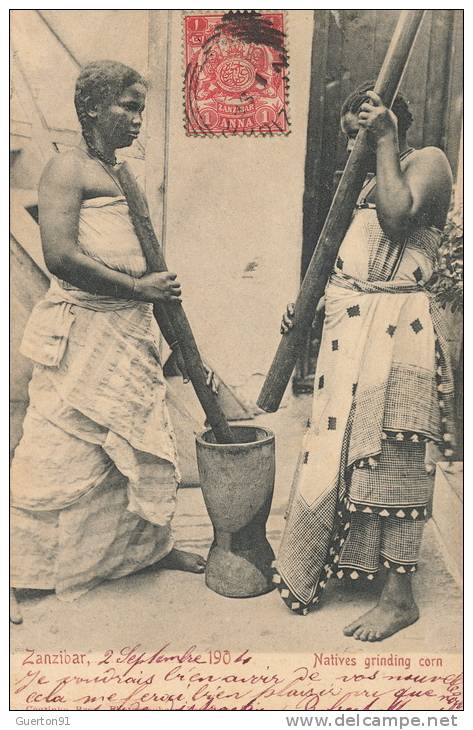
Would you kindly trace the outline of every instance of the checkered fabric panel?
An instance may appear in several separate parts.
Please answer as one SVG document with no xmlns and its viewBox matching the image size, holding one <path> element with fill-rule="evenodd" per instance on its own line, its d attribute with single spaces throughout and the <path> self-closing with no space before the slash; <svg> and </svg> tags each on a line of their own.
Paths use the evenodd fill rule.
<svg viewBox="0 0 473 730">
<path fill-rule="evenodd" d="M 433 486 L 431 477 L 427 474 L 424 461 L 425 453 L 425 443 L 401 442 L 393 440 L 386 440 L 382 442 L 380 458 L 374 468 L 366 467 L 353 469 L 349 491 L 349 499 L 357 504 L 393 507 L 403 507 L 425 505 L 430 501 Z"/>
<path fill-rule="evenodd" d="M 426 370 L 413 366 L 394 363 L 391 369 L 386 390 L 384 421 L 383 425 L 385 429 L 394 431 L 398 430 L 411 431 L 424 434 L 436 440 L 440 439 L 440 419 L 435 378 L 432 373 Z"/>
<path fill-rule="evenodd" d="M 294 599 L 308 607 L 325 587 L 327 579 L 333 571 L 332 566 L 335 551 L 340 545 L 340 539 L 344 539 L 349 523 L 349 517 L 344 506 L 346 487 L 345 479 L 348 442 L 352 424 L 354 407 L 352 406 L 344 435 L 341 456 L 341 467 L 337 482 L 328 487 L 316 505 L 309 506 L 295 489 L 290 508 L 288 513 L 277 561 L 277 575 L 291 593 L 282 597 L 290 609 Z"/>
<path fill-rule="evenodd" d="M 361 513 L 354 513 L 351 517 L 350 529 L 346 540 L 342 547 L 339 562 L 339 568 L 352 568 L 368 572 L 374 572 L 379 569 L 382 526 L 382 518 L 377 515 L 365 515 Z"/>
<path fill-rule="evenodd" d="M 416 564 L 418 561 L 425 524 L 425 520 L 415 521 L 398 519 L 394 517 L 388 517 L 382 521 L 381 542 L 380 552 L 381 556 L 399 564 L 410 565 Z"/>
<path fill-rule="evenodd" d="M 348 460 L 350 464 L 368 454 L 374 454 L 378 452 L 383 430 L 413 432 L 424 435 L 432 440 L 441 441 L 440 415 L 435 378 L 431 373 L 420 368 L 393 363 L 387 382 L 369 390 L 361 391 L 358 387 L 356 395 L 356 410 L 354 415 Z"/>
<path fill-rule="evenodd" d="M 339 569 L 374 573 L 383 565 L 385 558 L 399 566 L 411 567 L 417 564 L 419 557 L 425 521 L 416 522 L 403 520 L 393 517 L 383 518 L 378 515 L 368 515 L 361 513 L 356 513 L 351 516 L 351 524 L 347 539 L 342 548 L 338 563 Z"/>
<path fill-rule="evenodd" d="M 438 250 L 440 243 L 440 236 L 439 232 L 428 228 L 417 230 L 409 236 L 406 242 L 406 249 L 417 250 L 421 251 L 431 262 L 434 269 L 437 265 L 438 259 Z"/>
<path fill-rule="evenodd" d="M 369 268 L 368 281 L 385 281 L 389 279 L 401 252 L 403 244 L 401 243 L 396 244 L 384 234 L 379 224 L 377 217 L 373 215 L 366 223 L 369 246 Z"/>
<path fill-rule="evenodd" d="M 309 604 L 314 592 L 314 585 L 321 574 L 327 561 L 328 547 L 331 541 L 337 497 L 337 491 L 335 487 L 326 493 L 315 510 L 310 508 L 301 497 L 297 496 L 294 500 L 290 514 L 287 521 L 278 558 L 278 572 L 286 584 L 291 587 L 291 591 L 302 603 Z"/>
<path fill-rule="evenodd" d="M 443 437 L 446 433 L 450 436 L 449 441 L 444 451 L 445 458 L 450 458 L 453 454 L 451 447 L 456 441 L 456 430 L 454 400 L 454 382 L 453 375 L 449 358 L 449 351 L 447 341 L 446 323 L 442 311 L 436 301 L 432 298 L 430 304 L 430 310 L 436 335 L 435 355 L 436 365 L 436 378 L 438 402 L 440 413 L 441 431 Z"/>
<path fill-rule="evenodd" d="M 367 224 L 367 231 L 369 243 L 369 281 L 387 281 L 392 274 L 404 244 L 406 249 L 419 250 L 429 259 L 435 268 L 438 259 L 439 233 L 429 228 L 414 231 L 404 242 L 396 243 L 386 236 L 380 227 L 377 218 L 373 217 Z"/>
<path fill-rule="evenodd" d="M 385 397 L 386 385 L 382 384 L 367 391 L 361 391 L 358 384 L 356 391 L 355 409 L 349 447 L 348 463 L 352 463 L 357 459 L 368 454 L 377 453 L 382 436 L 383 424 L 383 416 L 385 408 Z"/>
</svg>

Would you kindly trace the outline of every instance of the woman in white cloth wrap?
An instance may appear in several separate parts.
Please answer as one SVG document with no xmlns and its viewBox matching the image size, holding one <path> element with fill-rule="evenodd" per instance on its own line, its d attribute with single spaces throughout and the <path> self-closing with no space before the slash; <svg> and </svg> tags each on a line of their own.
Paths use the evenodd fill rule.
<svg viewBox="0 0 473 730">
<path fill-rule="evenodd" d="M 25 330 L 21 351 L 35 363 L 29 390 L 29 406 L 24 422 L 22 439 L 16 450 L 12 466 L 12 586 L 16 588 L 53 589 L 61 600 L 71 601 L 105 579 L 118 578 L 158 562 L 164 567 L 203 572 L 206 563 L 202 557 L 174 549 L 171 525 L 179 479 L 175 440 L 165 401 L 165 387 L 158 349 L 159 332 L 153 316 L 153 304 L 180 300 L 181 289 L 174 273 L 146 273 L 146 263 L 132 225 L 126 200 L 116 178 L 115 149 L 130 146 L 140 131 L 146 91 L 143 80 L 136 71 L 116 62 L 102 61 L 84 66 L 76 85 L 75 102 L 84 137 L 80 146 L 57 156 L 46 166 L 39 187 L 39 212 L 44 258 L 53 277 L 47 296 L 35 307 Z M 170 333 L 162 331 L 172 346 Z"/>
<path fill-rule="evenodd" d="M 368 130 L 372 169 L 376 176 L 364 186 L 325 293 L 325 322 L 314 382 L 313 411 L 295 478 L 274 579 L 287 606 L 302 615 L 317 604 L 329 577 L 373 580 L 380 569 L 386 568 L 386 579 L 377 605 L 344 629 L 345 635 L 364 641 L 380 641 L 417 620 L 419 612 L 412 593 L 411 578 L 416 569 L 432 486 L 424 461 L 427 440 L 441 445 L 447 458 L 452 455 L 452 383 L 440 313 L 425 286 L 434 271 L 439 243 L 450 203 L 452 182 L 449 163 L 441 150 L 431 147 L 415 150 L 407 146 L 406 134 L 412 120 L 406 101 L 399 94 L 391 112 L 384 105 L 368 81 L 353 92 L 343 105 L 341 123 L 351 149 L 359 127 Z M 292 327 L 293 310 L 290 304 L 281 324 L 283 333 Z"/>
</svg>

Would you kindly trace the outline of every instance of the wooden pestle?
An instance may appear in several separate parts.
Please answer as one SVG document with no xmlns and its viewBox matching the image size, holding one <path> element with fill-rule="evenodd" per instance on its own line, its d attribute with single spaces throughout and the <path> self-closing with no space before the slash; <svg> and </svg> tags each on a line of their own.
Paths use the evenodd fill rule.
<svg viewBox="0 0 473 730">
<path fill-rule="evenodd" d="M 233 443 L 232 433 L 215 393 L 207 383 L 207 375 L 191 328 L 181 303 L 173 302 L 155 308 L 155 315 L 158 321 L 166 318 L 168 328 L 174 331 L 176 340 L 179 344 L 189 377 L 215 436 L 217 443 Z M 128 203 L 132 221 L 150 272 L 162 272 L 168 270 L 163 253 L 152 224 L 146 200 L 126 162 L 119 167 L 118 178 Z"/>
</svg>

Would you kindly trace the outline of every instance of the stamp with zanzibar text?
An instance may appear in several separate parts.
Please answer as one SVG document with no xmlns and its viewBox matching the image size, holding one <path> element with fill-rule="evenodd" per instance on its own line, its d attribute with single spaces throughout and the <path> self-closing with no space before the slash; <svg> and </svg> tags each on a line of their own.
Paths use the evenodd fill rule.
<svg viewBox="0 0 473 730">
<path fill-rule="evenodd" d="M 285 16 L 283 11 L 266 12 L 244 11 L 213 12 L 184 15 L 185 93 L 185 127 L 187 134 L 192 136 L 273 135 L 289 134 L 288 91 L 288 57 L 285 45 Z"/>
</svg>

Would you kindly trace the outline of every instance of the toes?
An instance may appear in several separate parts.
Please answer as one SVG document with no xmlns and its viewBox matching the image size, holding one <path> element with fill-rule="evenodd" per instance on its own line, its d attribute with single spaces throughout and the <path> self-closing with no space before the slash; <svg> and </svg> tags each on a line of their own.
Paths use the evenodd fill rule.
<svg viewBox="0 0 473 730">
<path fill-rule="evenodd" d="M 197 573 L 203 573 L 206 567 L 206 563 L 205 559 L 198 555 L 190 554 L 181 562 L 180 569 L 188 572 Z"/>
<path fill-rule="evenodd" d="M 359 628 L 354 631 L 353 635 L 355 639 L 360 640 L 365 630 L 363 626 L 360 626 Z"/>
<path fill-rule="evenodd" d="M 199 573 L 204 573 L 206 566 L 206 560 L 201 555 L 195 554 L 190 554 L 190 568 L 192 572 Z"/>
<path fill-rule="evenodd" d="M 355 632 L 360 626 L 360 620 L 358 619 L 346 627 L 344 628 L 343 633 L 347 636 L 353 636 Z"/>
<path fill-rule="evenodd" d="M 368 635 L 367 639 L 369 642 L 373 642 L 378 640 L 378 632 L 374 630 L 370 630 Z"/>
<path fill-rule="evenodd" d="M 161 567 L 173 570 L 179 570 L 187 572 L 196 573 L 200 574 L 204 572 L 206 567 L 206 560 L 200 555 L 183 551 L 174 548 L 160 563 Z"/>
<path fill-rule="evenodd" d="M 370 633 L 370 629 L 365 628 L 362 632 L 358 639 L 361 641 L 367 641 L 371 632 Z"/>
<path fill-rule="evenodd" d="M 10 589 L 10 622 L 14 624 L 21 624 L 23 620 L 20 608 L 19 607 L 14 589 Z"/>
</svg>

